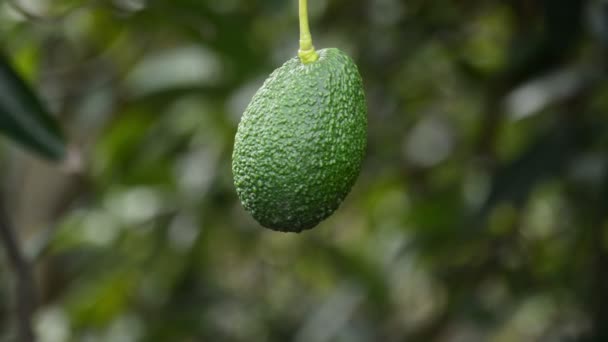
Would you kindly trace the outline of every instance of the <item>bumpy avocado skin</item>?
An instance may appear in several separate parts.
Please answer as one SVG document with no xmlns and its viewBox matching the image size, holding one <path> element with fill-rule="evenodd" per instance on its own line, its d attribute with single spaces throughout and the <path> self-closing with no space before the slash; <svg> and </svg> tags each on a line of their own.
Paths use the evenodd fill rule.
<svg viewBox="0 0 608 342">
<path fill-rule="evenodd" d="M 357 66 L 347 55 L 335 48 L 319 50 L 319 60 L 305 65 L 295 56 L 273 72 L 254 96 L 243 115 L 236 134 L 233 155 L 232 169 L 237 193 L 244 207 L 263 226 L 277 231 L 296 232 L 312 228 L 334 212 L 349 192 L 359 173 L 366 146 L 367 112 L 362 82 Z"/>
</svg>

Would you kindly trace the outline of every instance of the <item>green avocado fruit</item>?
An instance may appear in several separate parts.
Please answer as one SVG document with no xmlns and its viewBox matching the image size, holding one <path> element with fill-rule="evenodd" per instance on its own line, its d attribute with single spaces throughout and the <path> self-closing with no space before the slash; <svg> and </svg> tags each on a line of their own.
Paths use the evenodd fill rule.
<svg viewBox="0 0 608 342">
<path fill-rule="evenodd" d="M 359 174 L 366 147 L 367 113 L 362 81 L 356 65 L 346 54 L 335 48 L 318 50 L 319 60 L 304 65 L 298 57 L 294 57 L 273 72 L 253 97 L 243 115 L 237 130 L 232 160 L 232 170 L 238 195 L 244 207 L 261 225 L 274 230 L 289 232 L 297 232 L 312 228 L 334 212 L 349 192 Z"/>
</svg>

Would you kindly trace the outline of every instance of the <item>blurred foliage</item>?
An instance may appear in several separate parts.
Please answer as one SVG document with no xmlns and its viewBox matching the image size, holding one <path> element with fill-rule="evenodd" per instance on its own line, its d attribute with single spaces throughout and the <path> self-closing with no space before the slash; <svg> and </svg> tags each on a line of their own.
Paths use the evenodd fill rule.
<svg viewBox="0 0 608 342">
<path fill-rule="evenodd" d="M 13 0 L 0 3 L 0 29 L 3 50 L 60 121 L 80 157 L 69 170 L 31 159 L 3 140 L 0 155 L 5 166 L 0 174 L 28 255 L 35 259 L 42 301 L 34 322 L 41 341 L 608 341 L 608 317 L 608 153 L 608 2 L 601 0 L 465 0 L 310 0 L 311 24 L 316 48 L 338 47 L 355 58 L 364 80 L 369 108 L 369 146 L 361 177 L 337 213 L 312 231 L 301 234 L 282 234 L 263 229 L 242 209 L 233 188 L 230 166 L 233 138 L 242 111 L 267 75 L 298 51 L 297 1 L 195 0 Z M 9 269 L 5 262 L 0 270 L 0 330 L 8 341 L 13 336 Z"/>
</svg>

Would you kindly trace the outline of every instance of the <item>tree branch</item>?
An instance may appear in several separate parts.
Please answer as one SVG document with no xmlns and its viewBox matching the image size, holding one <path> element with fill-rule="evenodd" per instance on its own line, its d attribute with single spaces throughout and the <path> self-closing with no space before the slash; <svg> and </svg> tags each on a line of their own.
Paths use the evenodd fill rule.
<svg viewBox="0 0 608 342">
<path fill-rule="evenodd" d="M 25 342 L 31 342 L 35 340 L 31 322 L 37 303 L 34 281 L 30 265 L 20 249 L 18 240 L 13 230 L 2 199 L 0 199 L 0 239 L 6 250 L 9 262 L 16 277 L 15 291 L 16 295 L 17 327 L 18 341 Z"/>
</svg>

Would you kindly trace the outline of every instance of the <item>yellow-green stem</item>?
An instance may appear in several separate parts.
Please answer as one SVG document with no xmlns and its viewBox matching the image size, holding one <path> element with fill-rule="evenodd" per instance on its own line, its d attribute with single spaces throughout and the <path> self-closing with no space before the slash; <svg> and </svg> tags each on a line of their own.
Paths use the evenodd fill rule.
<svg viewBox="0 0 608 342">
<path fill-rule="evenodd" d="M 300 45 L 298 55 L 302 63 L 306 64 L 311 63 L 319 59 L 318 53 L 315 50 L 313 45 L 309 27 L 308 19 L 307 0 L 299 0 L 299 12 L 300 34 Z"/>
</svg>

